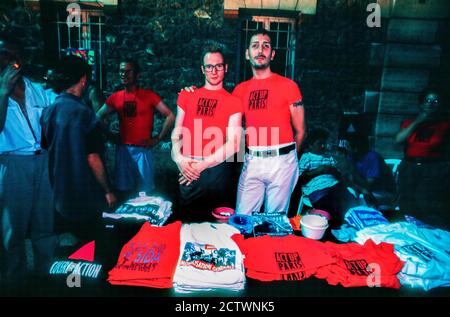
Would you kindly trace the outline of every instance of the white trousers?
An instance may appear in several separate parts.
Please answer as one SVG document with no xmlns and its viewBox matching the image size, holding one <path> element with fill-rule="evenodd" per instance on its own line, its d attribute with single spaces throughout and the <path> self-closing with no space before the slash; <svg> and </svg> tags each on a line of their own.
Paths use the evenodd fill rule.
<svg viewBox="0 0 450 317">
<path fill-rule="evenodd" d="M 269 213 L 274 212 L 285 212 L 287 215 L 291 194 L 297 182 L 299 175 L 297 153 L 294 149 L 290 153 L 283 155 L 272 157 L 257 157 L 250 154 L 246 154 L 243 168 L 240 177 L 238 187 L 236 213 L 250 215 L 254 212 L 259 212 L 262 204 L 264 201 L 265 212 Z"/>
</svg>

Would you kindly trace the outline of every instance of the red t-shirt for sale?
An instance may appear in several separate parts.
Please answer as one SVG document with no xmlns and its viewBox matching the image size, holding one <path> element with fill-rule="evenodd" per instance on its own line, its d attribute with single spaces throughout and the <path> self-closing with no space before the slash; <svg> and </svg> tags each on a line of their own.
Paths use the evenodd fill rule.
<svg viewBox="0 0 450 317">
<path fill-rule="evenodd" d="M 160 288 L 171 288 L 173 285 L 173 278 L 180 252 L 180 232 L 182 224 L 179 221 L 162 227 L 153 226 L 146 221 L 138 233 L 122 248 L 116 265 L 109 273 L 108 281 L 112 284 L 123 285 L 146 286 Z"/>
</svg>

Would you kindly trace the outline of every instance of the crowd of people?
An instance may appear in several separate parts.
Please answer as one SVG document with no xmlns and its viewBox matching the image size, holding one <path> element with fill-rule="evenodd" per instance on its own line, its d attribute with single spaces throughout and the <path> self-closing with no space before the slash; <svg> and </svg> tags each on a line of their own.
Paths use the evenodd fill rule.
<svg viewBox="0 0 450 317">
<path fill-rule="evenodd" d="M 21 74 L 20 44 L 10 37 L 0 36 L 0 218 L 2 258 L 2 282 L 16 284 L 25 279 L 26 271 L 24 243 L 28 236 L 33 245 L 35 274 L 46 275 L 58 241 L 56 233 L 67 230 L 82 239 L 98 232 L 102 210 L 115 206 L 139 192 L 151 193 L 158 184 L 153 171 L 153 148 L 171 132 L 172 158 L 179 170 L 179 219 L 199 222 L 208 219 L 213 208 L 227 205 L 240 214 L 250 215 L 255 212 L 284 213 L 297 208 L 301 198 L 307 197 L 314 208 L 327 211 L 335 228 L 341 225 L 346 210 L 360 203 L 360 193 L 368 205 L 378 207 L 384 199 L 394 203 L 398 195 L 401 211 L 412 214 L 434 225 L 448 224 L 449 214 L 448 183 L 449 169 L 448 152 L 450 123 L 439 116 L 443 109 L 442 97 L 436 89 L 427 90 L 421 98 L 420 112 L 416 118 L 404 121 L 394 141 L 405 144 L 405 157 L 399 169 L 398 185 L 379 154 L 371 150 L 367 138 L 360 135 L 348 135 L 349 147 L 334 156 L 327 152 L 328 130 L 313 128 L 306 134 L 304 105 L 301 92 L 296 82 L 271 71 L 271 63 L 276 56 L 269 32 L 259 29 L 250 38 L 246 52 L 253 74 L 252 78 L 237 85 L 231 94 L 224 89 L 223 84 L 228 67 L 225 55 L 219 45 L 206 46 L 201 55 L 200 68 L 204 78 L 204 86 L 184 88 L 178 95 L 176 116 L 157 93 L 139 86 L 140 63 L 129 58 L 120 62 L 119 73 L 123 89 L 103 100 L 90 83 L 91 69 L 85 61 L 75 56 L 64 57 L 47 75 L 49 87 L 47 91 Z M 107 172 L 103 155 L 105 138 L 112 135 L 103 121 L 110 113 L 118 113 L 120 125 L 120 139 L 117 144 L 114 184 Z M 245 155 L 237 184 L 232 184 L 233 164 L 229 164 L 242 147 L 241 139 L 245 136 Z M 160 133 L 153 134 L 153 121 L 155 110 L 165 118 Z M 348 187 L 353 188 L 357 195 L 349 193 Z"/>
</svg>

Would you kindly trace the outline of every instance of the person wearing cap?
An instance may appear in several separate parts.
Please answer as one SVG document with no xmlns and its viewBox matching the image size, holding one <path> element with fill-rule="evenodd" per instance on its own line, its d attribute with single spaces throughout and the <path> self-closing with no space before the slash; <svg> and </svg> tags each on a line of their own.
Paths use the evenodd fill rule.
<svg viewBox="0 0 450 317">
<path fill-rule="evenodd" d="M 48 153 L 41 148 L 41 127 L 39 121 L 42 110 L 50 104 L 43 88 L 22 75 L 20 53 L 21 45 L 14 39 L 2 33 L 0 39 L 0 222 L 2 249 L 1 255 L 4 263 L 3 276 L 5 284 L 16 286 L 25 281 L 26 270 L 25 241 L 29 233 L 34 253 L 34 269 L 36 274 L 41 276 L 47 273 L 51 263 L 56 243 L 53 220 L 54 216 L 53 202 L 48 173 Z"/>
<path fill-rule="evenodd" d="M 167 135 L 175 120 L 175 116 L 158 94 L 149 89 L 139 88 L 138 79 L 141 70 L 137 61 L 130 59 L 125 59 L 120 64 L 119 74 L 124 88 L 107 98 L 104 104 L 96 114 L 102 119 L 114 112 L 118 113 L 120 124 L 121 144 L 117 147 L 116 156 L 116 187 L 125 199 L 139 191 L 149 193 L 154 190 L 153 155 L 152 149 Z M 166 118 L 161 131 L 156 137 L 152 135 L 155 109 Z"/>
<path fill-rule="evenodd" d="M 246 51 L 246 58 L 249 60 L 254 77 L 240 84 L 234 89 L 233 94 L 243 102 L 246 125 L 246 151 L 244 163 L 238 186 L 236 214 L 249 214 L 259 211 L 264 202 L 265 212 L 281 212 L 287 214 L 291 194 L 296 184 L 299 175 L 297 154 L 304 136 L 304 110 L 301 92 L 297 84 L 292 80 L 272 72 L 270 65 L 275 56 L 275 51 L 273 47 L 269 33 L 265 30 L 257 30 L 250 38 L 249 45 Z"/>
<path fill-rule="evenodd" d="M 210 220 L 213 208 L 231 204 L 234 208 L 234 201 L 230 202 L 229 184 L 232 173 L 229 164 L 225 161 L 239 150 L 241 134 L 242 109 L 240 100 L 230 95 L 223 87 L 224 76 L 227 71 L 228 66 L 224 59 L 224 54 L 218 45 L 209 45 L 203 49 L 201 57 L 201 70 L 204 76 L 204 86 L 192 92 L 181 91 L 178 97 L 176 123 L 172 135 L 172 158 L 176 163 L 180 172 L 180 218 L 192 220 Z"/>
<path fill-rule="evenodd" d="M 450 121 L 445 116 L 443 95 L 439 87 L 428 87 L 419 95 L 419 114 L 414 118 L 407 119 L 402 122 L 400 130 L 395 137 L 396 142 L 404 145 L 404 158 L 399 166 L 399 182 L 398 186 L 399 196 L 399 206 L 402 213 L 414 216 L 420 220 L 433 225 L 450 228 L 450 194 L 449 190 L 450 162 Z"/>
</svg>

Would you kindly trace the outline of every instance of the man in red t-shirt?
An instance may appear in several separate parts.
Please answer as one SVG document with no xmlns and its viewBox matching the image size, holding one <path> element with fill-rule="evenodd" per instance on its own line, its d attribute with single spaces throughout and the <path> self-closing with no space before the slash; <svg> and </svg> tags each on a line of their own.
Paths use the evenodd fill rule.
<svg viewBox="0 0 450 317">
<path fill-rule="evenodd" d="M 399 205 L 402 212 L 415 216 L 421 220 L 433 225 L 450 227 L 450 193 L 449 189 L 450 163 L 449 157 L 450 149 L 450 121 L 444 117 L 443 96 L 437 88 L 426 88 L 420 96 L 419 114 L 413 119 L 408 119 L 403 122 L 400 129 L 395 138 L 396 143 L 404 143 L 404 158 L 399 167 Z"/>
<path fill-rule="evenodd" d="M 140 70 L 138 63 L 130 58 L 120 63 L 120 73 L 121 81 L 125 88 L 113 94 L 105 101 L 105 105 L 96 113 L 101 118 L 115 111 L 119 115 L 121 139 L 122 144 L 117 147 L 116 158 L 116 188 L 127 196 L 134 194 L 137 191 L 151 192 L 154 188 L 153 169 L 153 155 L 151 149 L 159 143 L 169 131 L 175 119 L 175 116 L 165 103 L 161 100 L 161 97 L 149 89 L 144 89 L 140 88 L 137 81 Z M 162 130 L 156 137 L 152 137 L 154 113 L 154 108 L 166 118 Z"/>
<path fill-rule="evenodd" d="M 223 53 L 218 46 L 212 45 L 204 49 L 201 58 L 202 65 L 201 70 L 205 78 L 205 85 L 192 93 L 185 91 L 180 92 L 177 103 L 178 107 L 175 127 L 172 134 L 172 156 L 180 171 L 180 188 L 181 198 L 180 205 L 181 217 L 186 220 L 208 220 L 213 208 L 230 204 L 228 187 L 231 176 L 230 166 L 224 161 L 238 151 L 241 137 L 242 106 L 240 100 L 229 94 L 223 87 L 224 76 L 228 66 L 225 62 Z"/>
<path fill-rule="evenodd" d="M 304 111 L 301 93 L 297 84 L 293 81 L 271 71 L 270 64 L 275 55 L 270 36 L 266 30 L 256 31 L 251 37 L 246 53 L 246 57 L 250 62 L 253 74 L 253 78 L 240 84 L 234 89 L 233 94 L 243 102 L 246 124 L 246 151 L 245 160 L 238 186 L 237 203 L 237 213 L 248 214 L 259 211 L 264 200 L 265 212 L 287 212 L 291 194 L 296 184 L 299 173 L 297 162 L 297 154 L 304 136 Z"/>
</svg>

